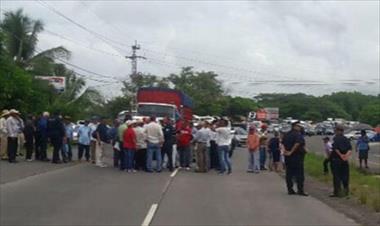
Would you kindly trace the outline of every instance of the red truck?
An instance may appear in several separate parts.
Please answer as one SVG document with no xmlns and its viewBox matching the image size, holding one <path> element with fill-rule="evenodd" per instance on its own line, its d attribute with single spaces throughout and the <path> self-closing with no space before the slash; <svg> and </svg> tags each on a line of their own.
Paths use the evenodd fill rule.
<svg viewBox="0 0 380 226">
<path fill-rule="evenodd" d="M 192 120 L 193 112 L 192 114 L 193 103 L 191 98 L 181 91 L 167 88 L 140 88 L 137 93 L 137 117 L 148 117 L 153 115 L 160 119 L 167 116 L 171 118 L 174 121 L 178 121 L 179 119 Z"/>
</svg>

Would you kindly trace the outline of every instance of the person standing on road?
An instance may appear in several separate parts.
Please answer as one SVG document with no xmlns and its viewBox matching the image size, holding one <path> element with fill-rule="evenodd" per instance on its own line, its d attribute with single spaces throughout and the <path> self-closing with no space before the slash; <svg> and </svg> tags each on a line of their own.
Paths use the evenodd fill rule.
<svg viewBox="0 0 380 226">
<path fill-rule="evenodd" d="M 95 132 L 96 138 L 96 145 L 95 158 L 96 166 L 103 168 L 108 166 L 104 163 L 104 148 L 105 144 L 109 143 L 108 134 L 108 129 L 105 120 L 105 118 L 101 118 L 100 122 Z"/>
<path fill-rule="evenodd" d="M 191 141 L 193 137 L 192 134 L 192 129 L 189 125 L 188 121 L 183 121 L 181 125 L 181 127 L 177 133 L 177 145 L 179 154 L 180 162 L 180 166 L 181 168 L 185 168 L 186 170 L 190 170 L 190 165 L 192 156 L 191 155 Z"/>
<path fill-rule="evenodd" d="M 273 137 L 269 140 L 268 147 L 268 151 L 272 157 L 273 164 L 271 164 L 273 165 L 269 168 L 274 169 L 275 172 L 279 172 L 280 170 L 280 145 L 279 132 L 275 131 L 274 133 L 274 137 Z"/>
<path fill-rule="evenodd" d="M 255 172 L 253 173 L 258 173 L 260 172 L 259 153 L 259 136 L 256 131 L 256 127 L 254 126 L 250 126 L 249 129 L 249 133 L 247 139 L 247 144 L 248 152 L 249 156 L 248 161 L 249 162 L 247 172 L 250 173 Z"/>
<path fill-rule="evenodd" d="M 158 173 L 161 172 L 162 168 L 161 169 L 162 161 L 161 150 L 161 145 L 164 141 L 164 135 L 163 137 L 162 127 L 156 122 L 156 118 L 155 116 L 151 116 L 150 118 L 150 122 L 145 127 L 146 136 L 147 140 L 147 164 L 146 168 L 149 173 L 153 172 L 152 165 L 153 160 L 153 156 L 154 154 L 157 162 L 156 170 Z"/>
<path fill-rule="evenodd" d="M 47 157 L 48 134 L 48 121 L 50 116 L 49 112 L 43 112 L 42 117 L 38 119 L 36 127 L 35 139 L 36 141 L 35 149 L 37 158 L 39 160 L 47 162 L 51 160 Z"/>
<path fill-rule="evenodd" d="M 118 128 L 118 133 L 119 147 L 119 151 L 118 156 L 116 156 L 118 159 L 118 164 L 119 168 L 121 171 L 125 170 L 126 163 L 124 162 L 125 158 L 124 153 L 123 139 L 124 133 L 128 127 L 127 122 L 128 121 L 132 120 L 132 118 L 130 115 L 126 115 L 123 122 Z"/>
<path fill-rule="evenodd" d="M 20 129 L 21 131 L 20 124 L 18 118 L 19 112 L 12 108 L 9 112 L 9 116 L 6 121 L 7 137 L 8 145 L 7 149 L 8 153 L 8 159 L 9 163 L 17 163 L 16 158 L 17 149 L 18 145 L 18 136 Z"/>
<path fill-rule="evenodd" d="M 91 136 L 90 153 L 91 151 L 90 157 L 93 164 L 97 163 L 96 162 L 96 151 L 97 141 L 96 136 Z M 92 117 L 90 124 L 89 122 L 89 126 L 91 129 L 91 134 L 93 135 L 97 129 L 97 127 L 99 124 L 99 122 L 98 117 L 94 116 L 95 117 Z"/>
<path fill-rule="evenodd" d="M 136 172 L 134 164 L 135 160 L 136 144 L 136 135 L 134 129 L 135 122 L 131 120 L 130 120 L 126 122 L 128 127 L 125 131 L 123 135 L 123 142 L 124 156 L 125 160 L 124 161 L 126 170 L 128 173 L 132 172 Z"/>
<path fill-rule="evenodd" d="M 91 128 L 87 125 L 89 125 L 89 121 L 87 120 L 85 120 L 84 124 L 79 127 L 78 132 L 78 160 L 81 161 L 82 159 L 83 153 L 85 150 L 85 157 L 87 162 L 91 161 L 90 160 L 90 152 L 91 134 Z"/>
<path fill-rule="evenodd" d="M 175 130 L 172 124 L 170 119 L 167 117 L 166 116 L 163 120 L 163 128 L 164 142 L 162 148 L 162 159 L 164 160 L 165 155 L 167 155 L 168 160 L 167 167 L 171 173 L 174 169 L 173 158 L 173 148 L 174 140 Z"/>
<path fill-rule="evenodd" d="M 72 161 L 72 143 L 74 130 L 73 125 L 73 124 L 70 120 L 72 119 L 68 116 L 65 116 L 64 118 L 64 122 L 66 135 L 65 144 L 64 144 L 66 156 L 67 157 L 67 161 Z"/>
<path fill-rule="evenodd" d="M 223 119 L 219 120 L 219 121 L 215 130 L 217 134 L 218 155 L 220 168 L 219 174 L 224 174 L 227 169 L 227 174 L 231 174 L 232 170 L 231 163 L 229 155 L 229 148 L 231 144 L 231 132 L 229 128 L 228 129 L 228 124 L 227 120 Z"/>
<path fill-rule="evenodd" d="M 323 164 L 324 174 L 327 175 L 329 171 L 328 169 L 328 165 L 330 161 L 330 157 L 332 150 L 332 145 L 330 141 L 330 139 L 329 137 L 325 137 L 324 139 L 323 137 L 324 148 L 325 156 L 325 160 L 324 158 Z"/>
<path fill-rule="evenodd" d="M 60 156 L 60 150 L 61 152 L 62 158 L 65 163 L 67 161 L 67 157 L 63 151 L 63 145 L 65 141 L 66 137 L 66 133 L 64 124 L 62 122 L 60 117 L 58 113 L 53 113 L 53 117 L 49 118 L 47 125 L 48 136 L 53 147 L 53 156 L 52 163 L 58 164 L 61 163 Z"/>
<path fill-rule="evenodd" d="M 217 134 L 215 131 L 217 121 L 213 121 L 209 128 L 210 128 L 210 165 L 210 169 L 214 169 L 218 171 L 219 171 L 219 165 L 218 150 L 216 141 L 217 139 Z"/>
<path fill-rule="evenodd" d="M 23 155 L 22 151 L 21 151 L 24 146 L 25 140 L 23 131 L 24 129 L 24 122 L 22 118 L 21 119 L 20 114 L 17 114 L 16 117 L 17 120 L 19 125 L 18 124 L 19 129 L 18 134 L 18 142 L 16 156 L 23 156 Z"/>
<path fill-rule="evenodd" d="M 8 160 L 7 153 L 8 140 L 7 137 L 8 134 L 6 125 L 6 121 L 9 115 L 9 111 L 7 110 L 3 110 L 1 115 L 0 118 L 0 156 L 1 160 Z"/>
<path fill-rule="evenodd" d="M 259 134 L 260 140 L 260 146 L 259 150 L 260 154 L 260 170 L 267 170 L 267 168 L 265 166 L 267 153 L 267 143 L 268 137 L 267 130 L 267 126 L 268 125 L 264 124 L 261 126 L 261 130 Z"/>
<path fill-rule="evenodd" d="M 285 135 L 282 142 L 284 146 L 284 150 L 286 170 L 286 183 L 289 195 L 297 194 L 302 196 L 308 196 L 308 194 L 304 192 L 304 167 L 303 163 L 305 152 L 305 141 L 301 133 L 302 128 L 298 121 L 293 123 L 292 124 L 292 130 Z M 297 193 L 293 189 L 293 180 L 294 176 L 296 178 L 297 188 Z"/>
<path fill-rule="evenodd" d="M 343 135 L 344 129 L 342 125 L 337 125 L 335 129 L 335 135 L 333 139 L 332 149 L 331 156 L 331 168 L 333 176 L 333 182 L 334 190 L 330 197 L 334 197 L 349 196 L 349 164 L 348 160 L 352 153 L 352 147 L 350 141 Z M 341 185 L 343 185 L 343 193 L 341 190 Z"/>
<path fill-rule="evenodd" d="M 136 162 L 135 169 L 138 170 L 146 170 L 146 155 L 147 147 L 145 130 L 143 127 L 144 124 L 143 121 L 137 121 L 134 131 L 136 135 L 136 149 L 137 147 L 136 156 Z"/>
<path fill-rule="evenodd" d="M 33 161 L 32 158 L 34 146 L 34 138 L 35 128 L 33 123 L 32 116 L 29 116 L 26 121 L 25 126 L 23 130 L 24 135 L 25 139 L 26 158 L 26 161 L 30 161 L 29 162 Z"/>
<path fill-rule="evenodd" d="M 203 172 L 204 173 L 208 171 L 207 156 L 207 144 L 209 143 L 210 139 L 210 133 L 208 127 L 208 123 L 206 122 L 201 122 L 200 124 L 201 128 L 197 131 L 194 137 L 194 142 L 196 142 L 196 149 L 197 163 L 198 169 L 195 171 L 199 172 Z"/>
<path fill-rule="evenodd" d="M 118 119 L 115 119 L 113 123 L 113 125 L 109 130 L 109 134 L 108 134 L 110 141 L 111 146 L 112 144 L 113 154 L 113 166 L 116 168 L 120 167 L 119 166 L 119 157 L 120 149 L 118 135 L 118 128 L 120 124 Z"/>
<path fill-rule="evenodd" d="M 362 163 L 364 159 L 365 167 L 366 168 L 368 169 L 368 153 L 370 149 L 369 143 L 369 139 L 367 135 L 365 130 L 361 130 L 361 135 L 358 139 L 358 140 L 356 144 L 356 152 L 358 152 L 359 156 L 358 155 L 359 159 L 360 169 L 362 169 Z"/>
</svg>

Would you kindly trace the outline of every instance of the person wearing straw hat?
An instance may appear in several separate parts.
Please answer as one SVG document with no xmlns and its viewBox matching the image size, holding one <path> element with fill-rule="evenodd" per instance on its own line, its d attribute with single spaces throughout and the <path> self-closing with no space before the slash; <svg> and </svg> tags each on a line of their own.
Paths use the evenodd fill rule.
<svg viewBox="0 0 380 226">
<path fill-rule="evenodd" d="M 9 111 L 7 110 L 3 110 L 1 115 L 0 118 L 0 156 L 1 160 L 7 160 L 8 158 L 6 152 L 7 154 L 7 148 L 8 144 L 7 139 L 7 134 L 6 121 L 9 115 Z"/>
<path fill-rule="evenodd" d="M 16 154 L 18 146 L 18 136 L 20 129 L 21 131 L 20 124 L 18 118 L 19 113 L 16 109 L 11 109 L 9 112 L 9 116 L 6 121 L 7 134 L 8 144 L 7 150 L 8 156 L 8 161 L 11 163 L 17 163 L 16 158 Z"/>
</svg>

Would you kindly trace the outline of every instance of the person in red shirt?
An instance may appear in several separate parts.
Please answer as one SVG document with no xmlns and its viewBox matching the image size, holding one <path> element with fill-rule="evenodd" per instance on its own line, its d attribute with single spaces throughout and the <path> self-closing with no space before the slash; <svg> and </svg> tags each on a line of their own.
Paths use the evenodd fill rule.
<svg viewBox="0 0 380 226">
<path fill-rule="evenodd" d="M 181 125 L 181 126 L 177 132 L 177 144 L 180 160 L 180 167 L 182 168 L 186 168 L 186 170 L 190 170 L 191 153 L 190 149 L 192 137 L 192 130 L 189 125 L 189 121 L 183 121 Z"/>
<path fill-rule="evenodd" d="M 125 159 L 124 164 L 126 164 L 125 168 L 127 172 L 136 172 L 134 169 L 134 157 L 136 149 L 136 135 L 133 128 L 135 124 L 133 121 L 127 121 L 128 128 L 124 131 L 123 138 L 123 147 L 124 155 Z"/>
</svg>

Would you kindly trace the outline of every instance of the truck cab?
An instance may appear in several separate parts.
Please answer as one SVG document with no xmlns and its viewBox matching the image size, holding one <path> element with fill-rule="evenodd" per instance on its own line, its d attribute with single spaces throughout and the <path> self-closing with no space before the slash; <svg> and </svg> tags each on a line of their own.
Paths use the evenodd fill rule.
<svg viewBox="0 0 380 226">
<path fill-rule="evenodd" d="M 165 117 L 169 117 L 172 121 L 176 121 L 180 118 L 180 114 L 178 110 L 176 105 L 170 104 L 158 103 L 142 102 L 137 104 L 137 111 L 136 118 L 140 118 L 152 116 L 152 115 L 156 116 L 159 121 Z"/>
</svg>

